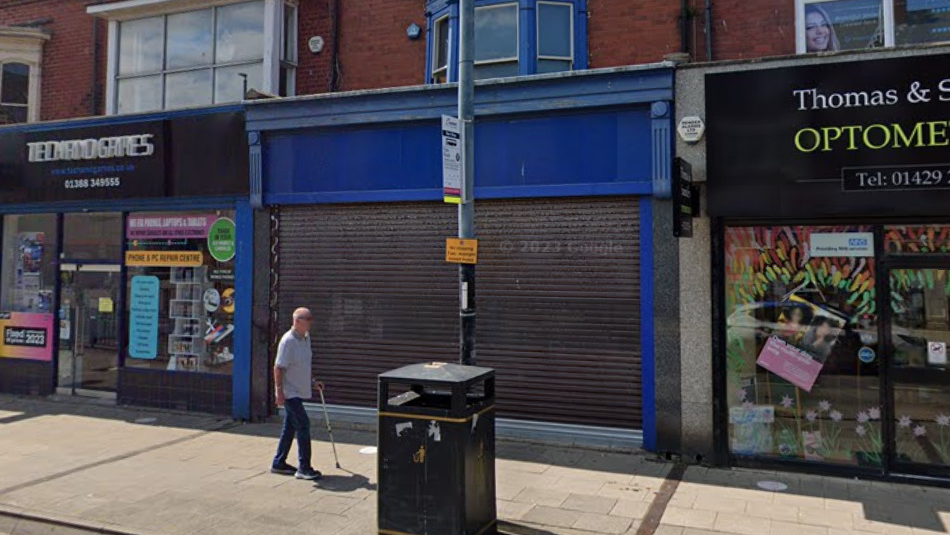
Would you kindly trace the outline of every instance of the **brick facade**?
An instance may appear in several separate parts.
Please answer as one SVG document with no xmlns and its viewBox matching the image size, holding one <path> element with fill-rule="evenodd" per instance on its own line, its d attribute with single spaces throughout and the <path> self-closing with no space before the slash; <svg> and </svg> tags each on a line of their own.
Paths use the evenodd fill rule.
<svg viewBox="0 0 950 535">
<path fill-rule="evenodd" d="M 414 41 L 407 38 L 406 29 L 412 22 L 425 29 L 425 0 L 365 0 L 353 1 L 339 0 L 339 53 L 336 59 L 338 74 L 337 90 L 355 90 L 423 84 L 425 80 L 426 40 L 423 36 Z M 334 60 L 332 33 L 332 6 L 328 8 L 329 2 L 302 2 L 300 32 L 300 71 L 298 75 L 298 94 L 324 93 L 329 90 Z M 322 54 L 312 54 L 306 43 L 313 35 L 322 35 L 327 43 Z"/>
<path fill-rule="evenodd" d="M 648 63 L 662 61 L 665 55 L 681 51 L 680 4 L 677 0 L 588 0 L 588 40 L 590 68 L 601 68 Z"/>
<path fill-rule="evenodd" d="M 298 95 L 424 84 L 426 53 L 426 36 L 410 41 L 405 31 L 412 22 L 426 30 L 425 0 L 332 0 L 325 2 L 300 2 Z M 50 32 L 53 38 L 44 47 L 41 116 L 45 121 L 103 113 L 106 69 L 107 23 L 86 14 L 87 0 L 9 0 L 0 6 L 0 25 L 33 24 Z M 591 69 L 662 61 L 668 54 L 682 52 L 682 6 L 678 0 L 588 0 L 588 58 Z M 713 47 L 715 60 L 746 59 L 795 53 L 794 0 L 717 0 L 713 7 Z M 707 61 L 706 40 L 705 0 L 688 0 L 687 21 L 688 46 L 694 61 Z M 308 47 L 309 38 L 320 35 L 326 43 L 322 52 L 313 54 Z M 94 62 L 93 25 L 99 24 L 99 63 Z M 338 48 L 332 34 L 339 29 Z"/>
<path fill-rule="evenodd" d="M 0 9 L 0 26 L 28 25 L 43 29 L 51 34 L 51 39 L 44 46 L 42 72 L 40 114 L 42 120 L 54 120 L 102 114 L 104 110 L 104 88 L 106 67 L 107 24 L 86 14 L 87 0 L 10 0 L 3 3 Z M 94 25 L 98 25 L 100 62 L 94 62 L 95 44 L 93 37 Z M 100 81 L 97 87 L 96 78 Z"/>
</svg>

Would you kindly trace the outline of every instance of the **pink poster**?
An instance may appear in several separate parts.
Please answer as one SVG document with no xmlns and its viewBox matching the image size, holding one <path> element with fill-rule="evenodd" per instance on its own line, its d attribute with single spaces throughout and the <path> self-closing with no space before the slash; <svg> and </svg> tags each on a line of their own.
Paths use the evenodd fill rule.
<svg viewBox="0 0 950 535">
<path fill-rule="evenodd" d="M 0 314 L 0 358 L 14 358 L 45 361 L 52 361 L 52 339 L 54 314 L 13 312 Z"/>
<path fill-rule="evenodd" d="M 796 386 L 810 392 L 822 368 L 822 363 L 815 360 L 807 353 L 787 343 L 775 336 L 771 336 L 765 345 L 757 360 L 758 365 L 790 382 Z"/>
<path fill-rule="evenodd" d="M 193 215 L 185 216 L 157 215 L 136 215 L 128 217 L 127 232 L 127 239 L 134 240 L 161 239 L 203 239 L 207 237 L 209 228 L 218 217 L 211 215 Z"/>
</svg>

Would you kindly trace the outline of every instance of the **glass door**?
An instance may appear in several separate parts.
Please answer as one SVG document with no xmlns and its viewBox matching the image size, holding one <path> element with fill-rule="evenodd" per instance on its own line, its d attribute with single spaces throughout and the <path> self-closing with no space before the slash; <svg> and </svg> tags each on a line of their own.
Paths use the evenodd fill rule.
<svg viewBox="0 0 950 535">
<path fill-rule="evenodd" d="M 117 388 L 119 333 L 118 303 L 121 274 L 119 265 L 99 264 L 63 264 L 61 268 L 62 279 L 60 301 L 58 387 L 67 393 L 114 396 Z"/>
<path fill-rule="evenodd" d="M 950 342 L 950 264 L 927 259 L 900 264 L 888 270 L 889 304 L 885 330 L 890 356 L 888 368 L 889 400 L 893 420 L 891 444 L 892 471 L 937 476 L 950 476 L 950 371 L 947 346 Z"/>
</svg>

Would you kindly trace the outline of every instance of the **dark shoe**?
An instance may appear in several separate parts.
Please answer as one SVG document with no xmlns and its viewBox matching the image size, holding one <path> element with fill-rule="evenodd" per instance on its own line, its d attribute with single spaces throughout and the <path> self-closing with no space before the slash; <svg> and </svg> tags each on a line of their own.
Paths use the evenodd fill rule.
<svg viewBox="0 0 950 535">
<path fill-rule="evenodd" d="M 295 476 L 298 479 L 306 480 L 310 480 L 310 481 L 319 479 L 323 475 L 318 471 L 311 468 L 309 469 L 305 469 L 297 470 Z"/>
<path fill-rule="evenodd" d="M 298 471 L 295 467 L 286 463 L 276 466 L 272 466 L 271 473 L 283 475 L 293 475 Z"/>
</svg>

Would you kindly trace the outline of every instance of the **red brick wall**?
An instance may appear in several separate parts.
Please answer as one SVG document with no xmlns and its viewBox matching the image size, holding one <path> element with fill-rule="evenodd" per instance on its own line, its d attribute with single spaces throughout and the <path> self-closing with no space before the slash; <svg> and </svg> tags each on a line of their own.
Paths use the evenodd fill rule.
<svg viewBox="0 0 950 535">
<path fill-rule="evenodd" d="M 298 49 L 297 94 L 302 95 L 324 93 L 329 91 L 333 50 L 334 45 L 331 32 L 332 27 L 330 18 L 332 13 L 329 8 L 330 2 L 320 1 L 306 1 L 299 4 L 298 21 Z M 323 51 L 318 54 L 310 53 L 308 41 L 315 36 L 321 36 L 325 42 Z"/>
<path fill-rule="evenodd" d="M 713 4 L 713 60 L 747 59 L 795 54 L 795 19 L 794 0 L 716 0 Z M 697 16 L 696 26 L 700 30 L 695 33 L 700 38 L 698 60 L 705 61 L 705 2 L 696 1 Z"/>
<path fill-rule="evenodd" d="M 426 47 L 424 35 L 414 42 L 406 36 L 406 28 L 413 22 L 425 29 L 425 0 L 339 0 L 340 9 L 339 20 L 340 37 L 338 58 L 339 80 L 338 90 L 354 90 L 423 84 L 425 80 Z M 298 75 L 298 94 L 322 93 L 328 91 L 333 53 L 329 2 L 301 2 L 300 46 L 300 69 Z M 322 35 L 326 42 L 325 50 L 318 55 L 310 52 L 306 42 L 314 35 Z"/>
<path fill-rule="evenodd" d="M 590 68 L 600 68 L 639 64 L 662 61 L 665 55 L 681 51 L 680 4 L 679 0 L 588 0 L 588 43 Z"/>
<path fill-rule="evenodd" d="M 590 68 L 609 67 L 662 61 L 665 55 L 682 51 L 681 4 L 678 0 L 588 0 L 589 21 L 588 34 Z M 714 0 L 713 5 L 713 60 L 747 59 L 792 54 L 795 50 L 794 0 Z M 705 0 L 689 0 L 688 35 L 690 49 L 694 61 L 707 61 Z"/>
<path fill-rule="evenodd" d="M 104 90 L 107 32 L 107 24 L 99 20 L 100 62 L 98 73 L 100 79 L 99 108 L 94 114 L 92 108 L 94 100 L 94 67 L 93 18 L 86 13 L 86 0 L 7 0 L 0 6 L 0 25 L 13 25 L 48 19 L 50 23 L 39 26 L 51 33 L 52 37 L 44 46 L 42 70 L 40 114 L 42 120 L 54 120 L 100 114 L 104 113 Z"/>
</svg>

